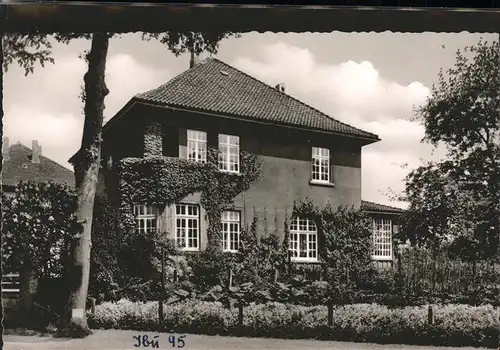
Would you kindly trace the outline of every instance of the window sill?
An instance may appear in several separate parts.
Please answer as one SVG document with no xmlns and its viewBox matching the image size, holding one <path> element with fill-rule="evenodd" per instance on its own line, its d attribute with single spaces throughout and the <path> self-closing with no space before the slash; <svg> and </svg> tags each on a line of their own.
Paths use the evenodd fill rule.
<svg viewBox="0 0 500 350">
<path fill-rule="evenodd" d="M 221 173 L 232 174 L 230 175 L 240 176 L 242 175 L 241 172 L 237 171 L 239 172 L 224 170 L 219 169 L 217 170 Z"/>
<path fill-rule="evenodd" d="M 376 256 L 371 256 L 371 260 L 374 261 L 379 261 L 384 262 L 384 261 L 388 262 L 393 261 L 393 257 L 391 256 L 392 257 Z"/>
<path fill-rule="evenodd" d="M 335 184 L 331 182 L 323 181 L 314 180 L 310 180 L 309 183 L 309 185 L 314 186 L 334 187 L 335 187 Z"/>
<path fill-rule="evenodd" d="M 291 260 L 289 260 L 293 263 L 304 264 L 320 264 L 320 262 L 318 259 L 306 258 L 291 258 Z"/>
<path fill-rule="evenodd" d="M 200 252 L 200 249 L 198 248 L 179 248 L 179 251 L 184 252 Z"/>
</svg>

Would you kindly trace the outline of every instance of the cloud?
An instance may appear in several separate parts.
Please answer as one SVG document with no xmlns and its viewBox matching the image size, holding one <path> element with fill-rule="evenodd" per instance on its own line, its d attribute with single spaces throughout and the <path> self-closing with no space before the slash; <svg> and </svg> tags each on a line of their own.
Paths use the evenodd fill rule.
<svg viewBox="0 0 500 350">
<path fill-rule="evenodd" d="M 370 61 L 355 62 L 350 60 L 336 65 L 318 62 L 309 50 L 279 42 L 266 46 L 262 51 L 262 60 L 258 61 L 243 57 L 238 58 L 232 63 L 238 68 L 271 85 L 284 83 L 289 94 L 301 100 L 341 121 L 377 134 L 382 138 L 381 142 L 365 147 L 363 154 L 363 198 L 384 203 L 390 203 L 382 193 L 390 187 L 398 190 L 402 189 L 401 183 L 408 170 L 400 169 L 400 164 L 407 163 L 417 166 L 420 158 L 430 154 L 431 146 L 419 143 L 425 133 L 422 126 L 408 120 L 413 113 L 414 106 L 423 104 L 430 93 L 430 89 L 417 81 L 404 85 L 383 78 Z"/>
<path fill-rule="evenodd" d="M 110 91 L 106 99 L 106 103 L 105 116 L 109 118 L 113 116 L 120 109 L 135 95 L 142 92 L 153 89 L 165 83 L 172 78 L 172 73 L 165 69 L 160 69 L 140 64 L 133 56 L 121 53 L 112 56 L 108 59 L 106 79 L 106 83 Z"/>
<path fill-rule="evenodd" d="M 80 147 L 83 128 L 83 104 L 79 97 L 84 75 L 87 69 L 85 62 L 76 55 L 56 57 L 56 64 L 36 69 L 34 74 L 27 77 L 22 76 L 22 71 L 14 66 L 6 75 L 5 84 L 4 107 L 5 111 L 4 124 L 4 135 L 10 138 L 11 143 L 20 141 L 30 148 L 33 139 L 38 139 L 43 146 L 43 154 L 69 168 L 67 161 Z M 136 94 L 156 87 L 166 82 L 171 76 L 168 70 L 161 70 L 142 64 L 129 55 L 119 53 L 108 57 L 106 73 L 106 83 L 110 91 L 105 100 L 105 117 L 111 117 L 132 97 Z"/>
<path fill-rule="evenodd" d="M 36 110 L 48 111 L 59 114 L 79 112 L 82 105 L 79 96 L 84 73 L 86 69 L 84 61 L 80 59 L 76 56 L 68 56 L 56 57 L 56 64 L 48 64 L 44 67 L 36 67 L 34 74 L 24 77 L 22 70 L 15 66 L 11 67 L 5 76 L 4 103 L 4 107 L 7 114 L 11 105 L 17 104 L 22 105 L 27 105 Z"/>
</svg>

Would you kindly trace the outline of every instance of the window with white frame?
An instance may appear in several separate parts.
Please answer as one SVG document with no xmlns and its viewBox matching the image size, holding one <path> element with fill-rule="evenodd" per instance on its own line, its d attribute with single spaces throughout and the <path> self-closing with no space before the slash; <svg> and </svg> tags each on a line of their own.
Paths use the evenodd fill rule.
<svg viewBox="0 0 500 350">
<path fill-rule="evenodd" d="M 316 147 L 312 147 L 312 180 L 318 182 L 330 182 L 330 153 L 329 149 Z"/>
<path fill-rule="evenodd" d="M 377 260 L 388 260 L 392 259 L 392 223 L 390 219 L 383 219 L 375 218 L 373 221 L 373 244 L 372 259 Z"/>
<path fill-rule="evenodd" d="M 207 160 L 207 136 L 206 132 L 193 130 L 187 130 L 187 159 L 199 162 L 205 163 Z"/>
<path fill-rule="evenodd" d="M 298 262 L 314 262 L 318 260 L 318 243 L 317 228 L 314 221 L 308 219 L 296 218 L 291 221 L 290 230 L 289 249 L 291 253 L 291 260 Z"/>
<path fill-rule="evenodd" d="M 219 169 L 223 171 L 238 173 L 240 169 L 239 138 L 238 136 L 219 134 Z"/>
<path fill-rule="evenodd" d="M 221 220 L 222 228 L 222 247 L 223 251 L 234 252 L 238 251 L 239 247 L 240 229 L 240 211 L 223 211 Z"/>
<path fill-rule="evenodd" d="M 200 242 L 200 218 L 198 205 L 190 204 L 176 204 L 175 219 L 176 244 L 178 248 L 182 250 L 195 251 L 199 250 Z"/>
<path fill-rule="evenodd" d="M 157 231 L 157 222 L 158 210 L 156 206 L 152 205 L 134 205 L 134 213 L 136 224 L 136 233 L 149 233 Z"/>
</svg>

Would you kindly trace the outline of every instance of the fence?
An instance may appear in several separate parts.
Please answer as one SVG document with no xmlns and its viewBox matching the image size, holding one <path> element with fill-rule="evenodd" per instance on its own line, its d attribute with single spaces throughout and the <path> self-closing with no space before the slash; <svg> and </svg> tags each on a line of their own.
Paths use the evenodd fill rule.
<svg viewBox="0 0 500 350">
<path fill-rule="evenodd" d="M 19 274 L 13 274 L 15 273 L 11 274 L 7 274 L 2 276 L 1 286 L 2 288 L 2 293 L 5 293 L 9 295 L 15 295 L 20 293 L 20 285 Z"/>
<path fill-rule="evenodd" d="M 20 283 L 19 274 L 8 274 L 2 276 L 1 286 L 2 290 L 2 302 L 4 310 L 4 317 L 6 321 L 11 321 L 9 320 L 15 319 L 16 313 L 18 311 L 20 303 L 19 301 L 21 293 L 20 292 Z"/>
<path fill-rule="evenodd" d="M 434 253 L 429 251 L 416 249 L 408 249 L 397 257 L 395 263 L 390 271 L 394 278 L 398 277 L 404 288 L 411 290 L 417 295 L 426 294 L 432 295 L 445 293 L 450 294 L 466 294 L 474 292 L 480 287 L 500 287 L 500 265 L 498 262 L 488 261 L 466 262 L 450 258 L 445 251 Z"/>
</svg>

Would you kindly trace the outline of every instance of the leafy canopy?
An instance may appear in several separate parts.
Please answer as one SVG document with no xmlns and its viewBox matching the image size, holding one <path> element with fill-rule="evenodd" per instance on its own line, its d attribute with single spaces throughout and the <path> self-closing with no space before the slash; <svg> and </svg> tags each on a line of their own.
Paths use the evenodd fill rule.
<svg viewBox="0 0 500 350">
<path fill-rule="evenodd" d="M 461 252 L 476 250 L 478 254 L 467 254 L 467 258 L 490 257 L 498 254 L 500 230 L 500 129 L 500 50 L 499 41 L 489 43 L 481 40 L 477 45 L 467 47 L 457 52 L 455 66 L 439 73 L 438 78 L 426 103 L 416 109 L 416 120 L 422 123 L 425 128 L 425 135 L 423 141 L 435 146 L 442 145 L 447 149 L 446 159 L 440 162 L 430 162 L 410 172 L 406 179 L 404 198 L 410 205 L 403 228 L 403 233 L 412 240 L 421 244 L 435 247 L 446 241 L 451 239 Z"/>
<path fill-rule="evenodd" d="M 157 40 L 161 43 L 167 46 L 169 50 L 177 56 L 192 50 L 195 55 L 198 55 L 204 52 L 207 52 L 211 54 L 216 54 L 218 51 L 219 45 L 222 40 L 232 37 L 239 37 L 240 34 L 228 32 L 168 32 L 164 33 L 143 33 L 142 39 L 149 41 L 152 40 Z"/>
<path fill-rule="evenodd" d="M 46 63 L 54 63 L 54 59 L 52 57 L 52 45 L 49 39 L 44 35 L 32 34 L 28 35 L 16 34 L 8 34 L 3 37 L 2 43 L 4 56 L 3 67 L 4 71 L 7 72 L 9 66 L 13 63 L 17 63 L 20 67 L 24 69 L 26 76 L 33 73 L 35 65 L 40 64 L 43 68 Z"/>
</svg>

